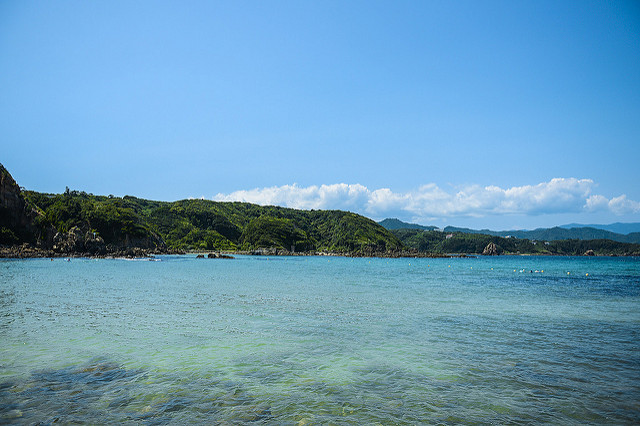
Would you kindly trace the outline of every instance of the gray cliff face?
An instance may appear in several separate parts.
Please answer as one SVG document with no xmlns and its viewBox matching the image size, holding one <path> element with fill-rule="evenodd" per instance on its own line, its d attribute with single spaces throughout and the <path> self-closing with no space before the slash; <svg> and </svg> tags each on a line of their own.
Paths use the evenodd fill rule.
<svg viewBox="0 0 640 426">
<path fill-rule="evenodd" d="M 125 235 L 124 240 L 115 245 L 121 249 L 138 248 L 154 250 L 166 250 L 166 246 L 164 242 L 161 237 L 156 234 L 152 232 L 148 236 L 142 237 L 133 237 L 127 234 Z"/>
<path fill-rule="evenodd" d="M 3 226 L 9 226 L 13 227 L 18 226 L 26 226 L 28 223 L 28 219 L 25 213 L 26 204 L 21 195 L 20 188 L 6 169 L 0 163 L 0 208 L 3 208 L 7 214 L 6 217 L 6 222 L 2 223 Z"/>
<path fill-rule="evenodd" d="M 9 244 L 24 240 L 34 240 L 34 230 L 32 223 L 36 213 L 29 210 L 18 185 L 8 171 L 0 163 L 0 244 Z"/>
<path fill-rule="evenodd" d="M 42 214 L 30 206 L 26 201 L 18 185 L 10 174 L 2 164 L 0 164 L 0 244 L 12 245 L 22 243 L 34 243 L 41 248 L 50 248 L 53 243 L 53 237 L 56 231 L 54 227 L 45 225 L 40 227 L 36 225 L 36 219 Z"/>
</svg>

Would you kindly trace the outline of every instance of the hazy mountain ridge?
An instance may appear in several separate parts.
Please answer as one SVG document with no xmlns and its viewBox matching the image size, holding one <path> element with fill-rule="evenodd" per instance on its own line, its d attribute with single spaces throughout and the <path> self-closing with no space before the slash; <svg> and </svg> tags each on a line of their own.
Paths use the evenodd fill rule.
<svg viewBox="0 0 640 426">
<path fill-rule="evenodd" d="M 630 255 L 635 256 L 640 255 L 640 244 L 625 243 L 604 239 L 582 240 L 575 239 L 548 241 L 534 241 L 522 238 L 509 238 L 481 233 L 426 231 L 415 229 L 397 229 L 390 231 L 395 235 L 408 247 L 421 251 L 444 254 L 455 253 L 478 254 L 526 254 L 578 256 L 585 255 L 589 256 L 598 255 Z"/>
<path fill-rule="evenodd" d="M 640 243 L 640 233 L 634 233 L 626 235 L 614 233 L 609 231 L 588 227 L 567 229 L 558 227 L 548 228 L 541 228 L 529 231 L 518 230 L 502 231 L 494 231 L 485 229 L 481 230 L 476 230 L 465 228 L 461 228 L 448 226 L 444 228 L 445 232 L 457 232 L 492 235 L 497 236 L 504 237 L 508 236 L 523 239 L 548 241 L 567 240 L 575 239 L 580 240 L 606 239 L 619 242 L 630 243 Z"/>
<path fill-rule="evenodd" d="M 446 226 L 443 231 L 450 233 L 456 233 L 479 234 L 503 237 L 513 237 L 523 239 L 546 241 L 569 240 L 575 239 L 580 240 L 585 240 L 606 239 L 618 242 L 640 244 L 640 232 L 632 232 L 628 234 L 622 234 L 590 226 L 583 226 L 572 228 L 560 227 L 544 228 L 540 228 L 533 230 L 517 230 L 497 231 L 486 229 L 475 230 L 475 229 L 450 226 Z M 397 219 L 392 219 L 394 222 L 387 222 L 391 219 L 386 219 L 378 223 L 383 226 L 388 227 L 385 225 L 391 223 L 393 227 L 387 229 L 391 230 L 400 229 L 419 229 L 426 230 L 430 228 L 432 230 L 437 228 L 403 222 Z M 640 226 L 639 223 L 619 224 L 597 225 L 603 227 L 611 227 L 617 229 L 635 229 Z"/>
<path fill-rule="evenodd" d="M 574 223 L 558 226 L 561 228 L 569 229 L 574 228 L 594 228 L 608 231 L 619 234 L 626 235 L 640 232 L 640 223 L 625 223 L 618 222 L 606 225 L 596 224 L 580 224 Z"/>
<path fill-rule="evenodd" d="M 407 223 L 400 220 L 396 218 L 388 218 L 378 222 L 378 223 L 385 228 L 389 230 L 400 229 L 411 229 L 430 230 L 434 230 L 439 229 L 435 226 L 426 226 L 413 223 Z"/>
</svg>

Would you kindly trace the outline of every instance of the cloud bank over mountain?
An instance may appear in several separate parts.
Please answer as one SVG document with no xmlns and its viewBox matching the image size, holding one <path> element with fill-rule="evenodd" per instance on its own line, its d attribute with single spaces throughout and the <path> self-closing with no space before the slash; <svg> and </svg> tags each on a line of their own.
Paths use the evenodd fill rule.
<svg viewBox="0 0 640 426">
<path fill-rule="evenodd" d="M 219 193 L 213 199 L 217 201 L 240 201 L 266 205 L 276 205 L 301 209 L 336 209 L 353 211 L 373 218 L 394 217 L 409 217 L 415 220 L 431 220 L 439 218 L 481 217 L 512 214 L 533 216 L 546 214 L 600 212 L 604 211 L 619 215 L 640 213 L 640 202 L 628 199 L 625 194 L 609 197 L 594 193 L 595 183 L 592 179 L 554 178 L 549 181 L 536 184 L 503 188 L 496 186 L 469 185 L 446 190 L 433 183 L 427 184 L 408 192 L 395 192 L 388 188 L 370 189 L 363 185 L 342 183 L 316 186 L 301 187 L 296 184 L 236 191 L 228 194 Z"/>
</svg>

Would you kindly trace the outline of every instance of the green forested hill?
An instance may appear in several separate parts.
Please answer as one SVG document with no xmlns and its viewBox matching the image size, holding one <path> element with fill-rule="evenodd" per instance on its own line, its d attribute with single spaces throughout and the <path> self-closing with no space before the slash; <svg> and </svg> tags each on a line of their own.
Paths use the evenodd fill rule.
<svg viewBox="0 0 640 426">
<path fill-rule="evenodd" d="M 438 228 L 435 226 L 425 226 L 413 223 L 404 222 L 396 218 L 388 218 L 378 222 L 378 223 L 385 228 L 389 230 L 402 229 L 411 229 L 430 230 L 434 230 Z"/>
<path fill-rule="evenodd" d="M 582 255 L 591 250 L 597 255 L 640 255 L 640 244 L 623 243 L 605 239 L 581 240 L 534 241 L 518 238 L 508 238 L 492 235 L 472 233 L 454 232 L 425 231 L 414 229 L 398 229 L 390 231 L 395 235 L 409 248 L 435 253 L 457 253 L 480 254 L 489 243 L 495 243 L 500 254 L 542 254 L 565 255 Z"/>
<path fill-rule="evenodd" d="M 589 227 L 570 228 L 570 229 L 558 227 L 548 228 L 543 228 L 527 231 L 520 230 L 502 231 L 494 231 L 486 229 L 478 230 L 448 226 L 444 228 L 444 232 L 456 232 L 480 234 L 500 236 L 504 237 L 509 236 L 524 239 L 549 241 L 562 240 L 583 240 L 606 239 L 620 242 L 631 243 L 640 243 L 640 233 L 631 233 L 627 235 L 618 234 L 610 231 Z"/>
<path fill-rule="evenodd" d="M 582 225 L 578 225 L 574 227 L 570 225 L 563 225 L 562 227 L 540 228 L 533 230 L 518 230 L 496 231 L 485 229 L 478 230 L 474 229 L 449 226 L 445 227 L 444 231 L 448 233 L 457 233 L 489 235 L 503 237 L 509 236 L 523 239 L 547 241 L 564 240 L 585 240 L 606 239 L 626 243 L 640 243 L 640 232 L 633 232 L 640 224 L 632 223 L 625 224 L 617 223 L 609 225 L 596 225 L 592 226 Z M 397 219 L 386 219 L 377 223 L 389 230 L 406 229 L 437 230 L 436 226 L 426 226 L 403 222 Z M 627 234 L 618 233 L 612 230 L 630 230 Z"/>
<path fill-rule="evenodd" d="M 28 203 L 41 212 L 40 226 L 52 226 L 59 231 L 66 232 L 75 226 L 89 228 L 103 238 L 106 244 L 120 244 L 125 237 L 147 240 L 160 237 L 168 248 L 179 250 L 191 249 L 216 250 L 250 250 L 258 248 L 276 248 L 291 251 L 382 252 L 402 249 L 402 243 L 388 231 L 373 221 L 357 214 L 341 211 L 307 211 L 237 202 L 217 202 L 206 200 L 184 200 L 173 202 L 152 201 L 128 196 L 121 198 L 100 196 L 74 191 L 67 191 L 63 194 L 44 194 L 31 191 L 23 191 Z"/>
</svg>

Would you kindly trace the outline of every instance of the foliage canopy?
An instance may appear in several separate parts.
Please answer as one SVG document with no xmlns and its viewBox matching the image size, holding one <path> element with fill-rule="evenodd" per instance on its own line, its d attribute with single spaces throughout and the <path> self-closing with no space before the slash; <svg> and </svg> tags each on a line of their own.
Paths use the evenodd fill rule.
<svg viewBox="0 0 640 426">
<path fill-rule="evenodd" d="M 274 206 L 259 206 L 254 204 L 234 202 L 227 203 L 204 200 L 184 200 L 173 202 L 159 202 L 128 196 L 122 198 L 99 196 L 76 191 L 66 191 L 62 194 L 45 194 L 25 190 L 24 195 L 30 204 L 42 212 L 42 226 L 52 225 L 56 230 L 65 232 L 75 226 L 91 228 L 109 244 L 116 244 L 126 236 L 145 238 L 154 235 L 160 236 L 171 250 L 251 250 L 261 248 L 275 248 L 290 251 L 316 251 L 347 252 L 399 250 L 404 246 L 395 236 L 375 222 L 359 215 L 342 211 L 298 210 Z"/>
</svg>

